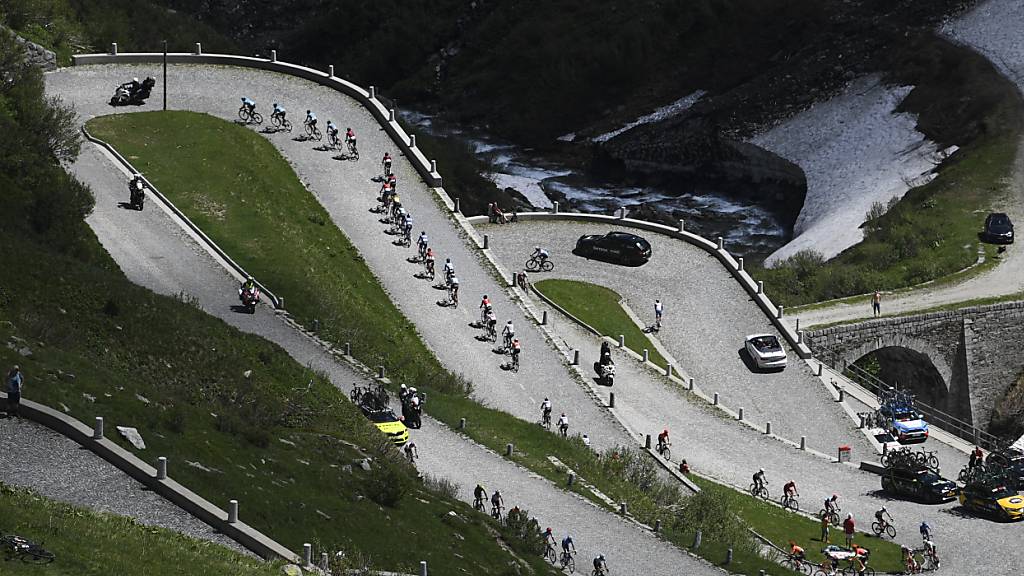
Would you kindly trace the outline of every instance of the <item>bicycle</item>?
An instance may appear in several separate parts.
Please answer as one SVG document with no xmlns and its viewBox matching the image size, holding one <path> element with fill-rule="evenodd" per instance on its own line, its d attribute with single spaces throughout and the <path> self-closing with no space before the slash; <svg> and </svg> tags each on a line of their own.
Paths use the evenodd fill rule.
<svg viewBox="0 0 1024 576">
<path fill-rule="evenodd" d="M 827 516 L 830 524 L 834 526 L 838 526 L 840 522 L 840 515 L 841 509 L 837 508 L 831 511 L 823 509 L 818 512 L 818 518 L 821 518 Z"/>
<path fill-rule="evenodd" d="M 563 438 L 567 438 L 568 425 L 566 424 L 560 424 L 558 428 L 559 428 L 559 432 L 560 434 Z"/>
<path fill-rule="evenodd" d="M 520 362 L 519 361 L 519 354 L 512 354 L 511 363 L 509 368 L 512 372 L 517 373 L 519 369 Z"/>
<path fill-rule="evenodd" d="M 338 137 L 336 132 L 328 131 L 328 144 L 329 148 L 334 149 L 338 148 L 340 145 L 340 141 Z"/>
<path fill-rule="evenodd" d="M 759 485 L 753 482 L 748 488 L 748 492 L 755 497 L 759 497 L 767 501 L 769 498 L 769 492 L 764 484 Z"/>
<path fill-rule="evenodd" d="M 271 122 L 275 128 L 283 129 L 284 130 L 290 132 L 292 131 L 292 125 L 290 121 L 285 117 L 275 114 L 271 114 Z"/>
<path fill-rule="evenodd" d="M 474 503 L 474 508 L 476 512 L 484 513 L 485 509 L 485 505 L 482 498 L 475 498 Z"/>
<path fill-rule="evenodd" d="M 491 512 L 491 517 L 500 523 L 502 519 L 502 515 L 501 513 L 503 506 L 499 505 L 492 505 Z"/>
<path fill-rule="evenodd" d="M 809 575 L 813 572 L 813 565 L 806 561 L 792 555 L 788 555 L 781 563 L 783 567 L 794 572 Z"/>
<path fill-rule="evenodd" d="M 44 549 L 42 546 L 17 535 L 10 534 L 0 537 L 0 547 L 4 552 L 5 560 L 11 560 L 17 558 L 25 563 L 32 564 L 45 564 L 53 562 L 55 558 L 54 554 Z"/>
<path fill-rule="evenodd" d="M 310 138 L 318 141 L 322 140 L 322 133 L 318 127 L 314 124 L 306 121 L 304 123 L 306 135 Z"/>
<path fill-rule="evenodd" d="M 671 461 L 671 448 L 670 450 L 671 442 L 659 442 L 657 448 L 659 455 L 666 460 Z"/>
<path fill-rule="evenodd" d="M 570 552 L 562 551 L 560 558 L 560 568 L 563 570 L 569 569 L 567 570 L 572 574 L 575 570 L 575 561 L 573 557 L 576 551 Z"/>
<path fill-rule="evenodd" d="M 916 560 L 919 555 L 920 559 L 918 563 L 922 571 L 932 571 L 940 568 L 940 562 L 938 556 L 934 552 L 930 552 L 926 549 L 918 549 L 913 551 Z"/>
<path fill-rule="evenodd" d="M 542 412 L 541 424 L 545 429 L 550 430 L 552 424 L 551 417 L 550 413 L 545 411 L 546 412 Z"/>
<path fill-rule="evenodd" d="M 547 272 L 553 270 L 554 264 L 548 259 L 542 259 L 533 255 L 526 263 L 525 267 L 527 271 L 534 272 L 542 271 Z"/>
<path fill-rule="evenodd" d="M 558 560 L 558 555 L 554 547 L 550 542 L 546 542 L 545 547 L 544 558 L 552 564 L 554 565 Z"/>
<path fill-rule="evenodd" d="M 489 324 L 486 327 L 486 339 L 491 342 L 496 342 L 497 334 L 495 327 Z"/>
<path fill-rule="evenodd" d="M 609 576 L 609 572 L 607 569 L 603 568 L 595 568 L 592 572 L 592 576 Z"/>
<path fill-rule="evenodd" d="M 355 141 L 349 140 L 347 144 L 349 154 L 349 158 L 353 160 L 359 160 L 359 153 Z"/>
<path fill-rule="evenodd" d="M 254 110 L 250 110 L 247 106 L 244 105 L 239 108 L 238 114 L 240 119 L 247 123 L 262 124 L 263 120 L 262 115 Z"/>
<path fill-rule="evenodd" d="M 883 534 L 888 535 L 891 539 L 895 539 L 896 532 L 894 526 L 888 522 L 880 522 L 876 520 L 871 525 L 872 530 L 876 536 L 881 538 Z"/>
<path fill-rule="evenodd" d="M 781 499 L 780 503 L 783 508 L 792 510 L 793 512 L 799 511 L 799 504 L 797 499 L 795 496 L 791 496 L 787 494 L 784 494 Z"/>
</svg>

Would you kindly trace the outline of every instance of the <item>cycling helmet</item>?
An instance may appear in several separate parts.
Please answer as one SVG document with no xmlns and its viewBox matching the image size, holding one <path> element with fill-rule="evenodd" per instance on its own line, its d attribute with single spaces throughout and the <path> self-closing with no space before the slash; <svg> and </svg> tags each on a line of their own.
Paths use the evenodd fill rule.
<svg viewBox="0 0 1024 576">
<path fill-rule="evenodd" d="M 409 388 L 409 391 L 413 393 L 417 392 L 417 390 L 414 386 L 413 388 Z"/>
<path fill-rule="evenodd" d="M 139 81 L 140 80 L 136 77 L 133 77 L 133 82 L 138 83 Z"/>
<path fill-rule="evenodd" d="M 763 468 L 759 468 L 759 472 L 762 473 L 764 473 L 764 469 Z"/>
<path fill-rule="evenodd" d="M 599 559 L 603 561 L 604 559 L 605 561 L 605 557 L 602 553 L 600 556 L 599 554 Z"/>
<path fill-rule="evenodd" d="M 544 401 L 548 401 L 548 398 L 546 397 L 545 396 Z"/>
<path fill-rule="evenodd" d="M 405 384 L 401 384 L 400 387 L 400 388 L 404 390 L 405 389 L 407 389 L 407 386 Z"/>
<path fill-rule="evenodd" d="M 254 279 L 252 275 L 247 275 L 246 279 L 249 281 L 253 281 Z"/>
<path fill-rule="evenodd" d="M 663 434 L 668 434 L 668 431 L 666 427 L 663 431 Z"/>
<path fill-rule="evenodd" d="M 832 499 L 834 500 L 838 498 L 837 494 L 833 494 L 831 498 Z"/>
<path fill-rule="evenodd" d="M 552 528 L 551 527 L 547 527 L 545 531 L 546 533 L 550 533 L 552 532 Z"/>
<path fill-rule="evenodd" d="M 274 104 L 273 102 L 273 107 L 279 107 L 279 104 L 275 102 Z"/>
<path fill-rule="evenodd" d="M 883 512 L 887 511 L 886 507 L 882 505 L 881 510 Z"/>
<path fill-rule="evenodd" d="M 514 322 L 511 319 L 507 321 L 507 324 L 511 324 Z"/>
</svg>

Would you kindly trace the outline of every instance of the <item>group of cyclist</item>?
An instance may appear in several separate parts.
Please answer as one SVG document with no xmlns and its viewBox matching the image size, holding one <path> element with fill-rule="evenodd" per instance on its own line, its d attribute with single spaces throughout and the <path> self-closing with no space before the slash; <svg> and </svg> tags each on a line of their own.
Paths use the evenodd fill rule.
<svg viewBox="0 0 1024 576">
<path fill-rule="evenodd" d="M 541 410 L 541 418 L 542 424 L 546 427 L 551 425 L 552 404 L 549 398 L 545 397 L 540 406 Z M 569 420 L 566 413 L 562 412 L 557 421 L 557 428 L 559 432 L 563 437 L 567 437 L 569 425 Z"/>
<path fill-rule="evenodd" d="M 358 160 L 358 153 L 356 136 L 351 127 L 346 128 L 343 140 L 339 138 L 339 128 L 329 119 L 325 127 L 329 145 L 332 149 L 340 147 L 342 144 L 346 145 L 351 156 Z M 241 97 L 242 106 L 239 113 L 245 119 L 261 123 L 263 118 L 256 113 L 257 102 L 246 96 Z M 287 111 L 283 106 L 275 102 L 271 114 L 271 119 L 275 126 L 279 126 L 290 130 L 290 123 L 287 119 Z M 314 112 L 307 110 L 304 124 L 307 134 L 319 140 L 318 118 Z M 387 167 L 390 173 L 390 160 Z"/>
</svg>

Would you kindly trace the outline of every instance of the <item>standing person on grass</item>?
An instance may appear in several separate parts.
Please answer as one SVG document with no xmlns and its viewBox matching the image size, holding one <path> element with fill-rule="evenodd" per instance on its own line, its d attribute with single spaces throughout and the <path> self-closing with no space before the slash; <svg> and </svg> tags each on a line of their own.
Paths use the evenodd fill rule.
<svg viewBox="0 0 1024 576">
<path fill-rule="evenodd" d="M 847 518 L 843 521 L 843 526 L 845 537 L 846 545 L 847 549 L 852 547 L 853 540 L 855 532 L 855 522 L 853 518 L 852 514 L 848 514 Z"/>
<path fill-rule="evenodd" d="M 7 411 L 8 415 L 15 417 L 19 416 L 21 394 L 24 381 L 24 377 L 18 365 L 14 365 L 8 374 L 6 378 L 8 399 L 7 402 Z"/>
<path fill-rule="evenodd" d="M 881 295 L 880 291 L 876 290 L 872 297 L 872 308 L 874 317 L 878 317 L 880 314 Z"/>
</svg>

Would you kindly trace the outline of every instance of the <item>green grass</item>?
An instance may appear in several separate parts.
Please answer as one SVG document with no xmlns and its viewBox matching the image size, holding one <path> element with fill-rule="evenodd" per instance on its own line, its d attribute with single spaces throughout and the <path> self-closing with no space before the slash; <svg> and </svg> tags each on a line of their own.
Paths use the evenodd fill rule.
<svg viewBox="0 0 1024 576">
<path fill-rule="evenodd" d="M 168 576 L 184 574 L 214 574 L 226 576 L 266 576 L 279 575 L 282 562 L 266 562 L 246 556 L 217 544 L 190 538 L 169 530 L 141 525 L 129 518 L 107 514 L 98 514 L 86 509 L 46 499 L 27 490 L 8 487 L 0 483 L 0 533 L 16 534 L 39 544 L 56 556 L 55 562 L 44 565 L 34 565 L 15 560 L 3 561 L 1 553 L 2 573 L 9 576 L 36 575 L 103 576 L 114 574 L 145 574 L 151 576 Z"/>
<path fill-rule="evenodd" d="M 176 112 L 121 115 L 91 120 L 90 130 L 119 149 L 210 236 L 272 288 L 288 296 L 289 309 L 300 312 L 314 308 L 302 298 L 319 290 L 296 292 L 279 286 L 296 286 L 293 277 L 328 291 L 341 292 L 338 283 L 355 299 L 370 298 L 378 303 L 373 321 L 385 330 L 407 326 L 407 322 L 389 300 L 361 259 L 311 195 L 300 187 L 287 164 L 266 140 L 250 130 L 205 115 Z M 666 515 L 665 506 L 679 501 L 678 487 L 654 481 L 653 462 L 646 458 L 630 458 L 628 471 L 608 458 L 600 458 L 577 438 L 563 439 L 537 425 L 476 403 L 465 394 L 467 388 L 414 379 L 418 387 L 430 391 L 429 414 L 455 429 L 462 417 L 467 419 L 465 435 L 502 455 L 507 443 L 515 444 L 514 461 L 564 487 L 567 476 L 547 459 L 552 454 L 617 502 L 626 501 L 632 513 L 647 523 Z M 440 370 L 437 360 L 428 353 L 410 328 L 390 349 L 393 354 L 417 355 L 425 369 Z M 761 568 L 779 574 L 778 568 L 766 560 L 739 552 L 732 570 L 753 575 Z M 352 303 L 329 294 L 319 300 L 320 317 L 344 318 Z M 698 553 L 719 564 L 729 543 L 707 542 Z M 692 533 L 666 526 L 663 536 L 683 548 L 692 544 Z M 570 489 L 602 506 L 606 505 L 578 483 Z M 378 357 L 365 348 L 362 359 L 370 365 Z M 345 331 L 329 332 L 328 337 L 337 342 Z M 187 180 L 177 166 L 190 166 Z M 260 249 L 273 243 L 272 256 Z M 217 159 L 217 168 L 207 166 L 213 157 Z M 609 291 L 612 303 L 619 298 Z M 643 335 L 634 324 L 635 335 Z M 623 312 L 621 318 L 632 324 Z"/>
<path fill-rule="evenodd" d="M 537 281 L 534 285 L 539 291 L 558 305 L 602 334 L 614 338 L 624 334 L 626 346 L 638 354 L 647 348 L 651 361 L 663 368 L 668 364 L 639 326 L 630 318 L 620 305 L 621 296 L 612 290 L 598 285 L 579 281 L 555 279 Z"/>
</svg>

